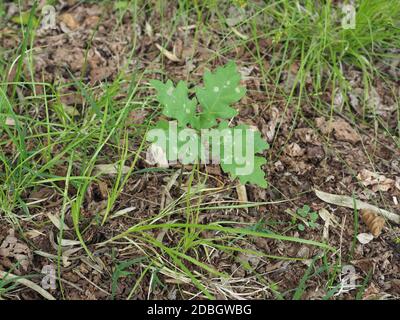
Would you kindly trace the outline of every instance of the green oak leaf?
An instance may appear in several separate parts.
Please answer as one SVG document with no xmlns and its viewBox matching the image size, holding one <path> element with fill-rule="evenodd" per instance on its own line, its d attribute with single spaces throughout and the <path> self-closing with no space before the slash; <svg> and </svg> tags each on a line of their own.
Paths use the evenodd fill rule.
<svg viewBox="0 0 400 320">
<path fill-rule="evenodd" d="M 228 164 L 221 162 L 221 167 L 225 173 L 229 173 L 233 180 L 236 176 L 239 180 L 242 185 L 248 183 L 260 186 L 260 187 L 265 188 L 268 186 L 267 182 L 265 179 L 265 172 L 260 167 L 266 163 L 266 159 L 262 157 L 254 156 L 253 161 L 254 167 L 251 173 L 247 174 L 237 174 L 237 170 L 239 166 L 235 164 Z"/>
<path fill-rule="evenodd" d="M 265 178 L 265 174 L 261 167 L 262 165 L 266 163 L 266 159 L 255 155 L 256 153 L 260 153 L 269 148 L 269 145 L 261 137 L 260 132 L 253 130 L 254 138 L 247 142 L 246 130 L 252 130 L 248 125 L 240 125 L 233 128 L 228 128 L 228 123 L 225 121 L 220 123 L 218 130 L 227 130 L 220 141 L 220 155 L 221 167 L 225 173 L 229 173 L 233 179 L 237 177 L 242 185 L 248 183 L 259 185 L 259 186 L 264 188 L 268 187 Z M 253 142 L 254 150 L 249 150 L 249 144 Z M 242 134 L 235 135 L 235 131 Z M 243 170 L 247 167 L 250 170 Z"/>
<path fill-rule="evenodd" d="M 162 148 L 166 155 L 168 161 L 173 162 L 177 160 L 184 164 L 198 163 L 200 151 L 200 146 L 198 133 L 193 129 L 177 126 L 175 121 L 175 130 L 173 126 L 174 122 L 172 121 L 159 120 L 155 125 L 148 133 L 146 137 L 146 140 L 157 145 Z M 164 137 L 164 141 L 157 138 L 160 134 Z M 152 131 L 157 129 L 161 131 L 158 132 Z M 156 138 L 151 133 L 155 133 Z M 186 135 L 182 136 L 185 131 Z M 191 141 L 192 145 L 187 142 Z"/>
<path fill-rule="evenodd" d="M 157 98 L 161 105 L 163 105 L 163 113 L 164 115 L 174 119 L 177 119 L 179 126 L 185 126 L 192 121 L 195 117 L 196 108 L 197 102 L 195 98 L 189 100 L 188 93 L 188 89 L 186 83 L 183 81 L 179 81 L 175 89 L 171 79 L 164 83 L 158 80 L 150 80 L 150 84 L 156 89 L 157 93 Z"/>
<path fill-rule="evenodd" d="M 199 117 L 193 120 L 191 123 L 194 128 L 209 128 L 215 125 L 217 118 L 228 119 L 237 115 L 237 110 L 233 109 L 229 105 L 240 100 L 246 94 L 246 89 L 240 86 L 240 81 L 241 77 L 237 70 L 234 62 L 229 62 L 226 66 L 217 68 L 216 72 L 212 73 L 207 70 L 204 75 L 204 87 L 196 87 L 196 96 L 202 108 L 202 112 Z"/>
</svg>

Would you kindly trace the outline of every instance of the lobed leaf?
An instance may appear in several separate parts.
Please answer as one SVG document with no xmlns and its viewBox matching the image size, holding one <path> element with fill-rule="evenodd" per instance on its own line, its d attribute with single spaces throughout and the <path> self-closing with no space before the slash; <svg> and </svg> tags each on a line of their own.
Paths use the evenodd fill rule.
<svg viewBox="0 0 400 320">
<path fill-rule="evenodd" d="M 269 148 L 269 144 L 262 139 L 260 132 L 252 130 L 248 125 L 240 125 L 233 128 L 228 128 L 228 123 L 225 121 L 220 123 L 218 130 L 230 130 L 231 134 L 227 135 L 232 137 L 231 143 L 227 139 L 222 138 L 220 143 L 221 167 L 225 173 L 229 173 L 232 178 L 233 179 L 237 177 L 242 185 L 248 183 L 259 185 L 264 188 L 268 187 L 265 178 L 265 174 L 261 167 L 266 163 L 266 159 L 255 155 L 256 153 L 260 153 Z M 254 148 L 249 155 L 249 143 L 246 136 L 250 130 L 253 132 L 254 136 L 252 140 Z M 249 173 L 239 173 L 247 166 L 252 167 Z M 238 158 L 235 150 L 239 150 L 240 158 Z M 235 136 L 235 131 L 240 133 Z M 227 150 L 229 154 L 225 154 Z M 246 159 L 242 159 L 244 155 Z"/>
<path fill-rule="evenodd" d="M 189 100 L 188 93 L 188 89 L 186 83 L 180 80 L 176 88 L 175 88 L 171 80 L 169 80 L 165 83 L 158 80 L 150 80 L 150 84 L 156 89 L 157 93 L 157 98 L 161 105 L 162 104 L 164 108 L 162 113 L 166 116 L 177 120 L 179 125 L 183 127 L 192 122 L 192 119 L 195 118 L 195 114 L 197 102 L 195 98 Z"/>
<path fill-rule="evenodd" d="M 191 122 L 194 128 L 210 128 L 215 125 L 218 118 L 224 119 L 228 119 L 236 116 L 238 112 L 229 105 L 240 100 L 246 94 L 246 89 L 240 86 L 240 81 L 241 77 L 239 72 L 237 72 L 235 62 L 229 62 L 226 66 L 217 68 L 216 72 L 212 73 L 207 70 L 204 75 L 204 88 L 198 87 L 196 89 L 196 96 L 202 108 L 202 112 L 199 118 Z"/>
</svg>

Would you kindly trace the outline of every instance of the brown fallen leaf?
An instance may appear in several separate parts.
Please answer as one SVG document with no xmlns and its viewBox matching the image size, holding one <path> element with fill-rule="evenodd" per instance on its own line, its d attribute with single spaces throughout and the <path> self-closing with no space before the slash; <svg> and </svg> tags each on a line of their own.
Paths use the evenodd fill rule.
<svg viewBox="0 0 400 320">
<path fill-rule="evenodd" d="M 82 70 L 83 66 L 85 62 L 85 56 L 84 52 L 81 48 L 75 47 L 71 49 L 66 49 L 62 47 L 58 47 L 54 53 L 53 58 L 60 66 L 64 66 L 66 64 L 72 69 L 70 70 L 74 72 Z"/>
<path fill-rule="evenodd" d="M 11 279 L 18 283 L 22 284 L 31 289 L 35 291 L 41 295 L 45 298 L 49 300 L 56 300 L 52 295 L 38 285 L 31 281 L 25 278 L 15 275 L 11 273 L 2 271 L 0 269 L 0 279 L 7 279 L 7 280 Z"/>
<path fill-rule="evenodd" d="M 5 238 L 0 246 L 0 256 L 4 258 L 11 258 L 16 260 L 20 265 L 24 271 L 27 271 L 32 260 L 32 254 L 29 248 L 26 244 L 21 242 L 15 237 L 15 233 L 13 229 L 9 229 L 9 235 Z"/>
<path fill-rule="evenodd" d="M 60 102 L 65 105 L 69 106 L 82 105 L 84 102 L 84 98 L 82 95 L 75 92 L 72 92 L 68 91 L 60 95 Z"/>
<path fill-rule="evenodd" d="M 383 216 L 389 220 L 395 223 L 400 224 L 400 217 L 399 215 L 383 209 L 377 207 L 349 196 L 340 195 L 332 194 L 320 191 L 315 189 L 315 193 L 318 198 L 325 202 L 336 205 L 350 208 L 354 209 L 355 206 L 358 209 L 367 209 L 372 211 Z"/>
<path fill-rule="evenodd" d="M 88 63 L 90 68 L 90 72 L 89 74 L 91 81 L 92 84 L 102 80 L 106 79 L 112 75 L 115 70 L 115 69 L 112 64 L 108 64 L 106 60 L 100 53 L 96 48 L 92 48 L 89 50 L 88 57 Z"/>
<path fill-rule="evenodd" d="M 305 151 L 305 150 L 300 147 L 297 143 L 292 143 L 288 145 L 287 145 L 285 149 L 286 154 L 292 157 L 299 157 L 304 155 Z"/>
<path fill-rule="evenodd" d="M 183 42 L 182 40 L 178 38 L 175 42 L 173 48 L 173 53 L 180 61 L 182 58 L 183 46 Z"/>
<path fill-rule="evenodd" d="M 100 67 L 96 68 L 92 68 L 90 71 L 90 74 L 89 74 L 92 85 L 93 84 L 100 81 L 104 80 L 108 78 L 112 75 L 114 71 L 113 68 L 107 67 Z"/>
<path fill-rule="evenodd" d="M 324 117 L 319 117 L 315 119 L 315 123 L 317 128 L 324 134 L 329 134 L 331 132 L 331 128 L 327 126 L 327 122 Z"/>
<path fill-rule="evenodd" d="M 372 282 L 371 282 L 367 289 L 364 292 L 363 297 L 362 295 L 362 300 L 378 300 L 381 293 L 379 287 Z"/>
<path fill-rule="evenodd" d="M 248 202 L 248 200 L 246 188 L 245 186 L 239 183 L 239 184 L 236 185 L 236 189 L 238 196 L 239 203 L 240 202 Z"/>
<path fill-rule="evenodd" d="M 333 122 L 327 121 L 322 117 L 316 119 L 316 126 L 320 129 L 323 134 L 329 134 L 333 131 L 334 136 L 337 140 L 342 141 L 349 142 L 354 144 L 361 141 L 359 134 L 354 130 L 350 124 L 345 121 L 341 119 L 332 121 Z"/>
<path fill-rule="evenodd" d="M 387 191 L 394 186 L 395 182 L 393 179 L 386 178 L 386 177 L 377 173 L 370 171 L 366 169 L 362 169 L 360 173 L 356 176 L 364 186 L 372 186 L 372 191 L 374 192 L 381 191 L 385 192 Z"/>
<path fill-rule="evenodd" d="M 69 230 L 69 228 L 61 218 L 56 214 L 53 215 L 52 213 L 48 212 L 46 214 L 49 219 L 57 228 L 57 229 L 62 230 Z"/>
<path fill-rule="evenodd" d="M 355 143 L 360 141 L 360 137 L 356 131 L 346 122 L 342 120 L 337 120 L 339 121 L 335 121 L 332 123 L 332 127 L 334 131 L 334 135 L 337 140 L 344 141 L 352 143 Z"/>
<path fill-rule="evenodd" d="M 98 23 L 100 19 L 100 17 L 98 16 L 91 16 L 87 17 L 84 21 L 84 23 L 83 23 L 85 27 L 91 28 L 95 27 Z"/>
<path fill-rule="evenodd" d="M 316 145 L 318 146 L 322 144 L 321 143 L 319 140 L 317 133 L 313 129 L 309 128 L 298 128 L 296 129 L 295 130 L 295 137 L 302 141 L 304 143 Z"/>
<path fill-rule="evenodd" d="M 65 13 L 59 16 L 59 18 L 60 22 L 64 23 L 68 28 L 69 29 L 73 31 L 79 27 L 79 25 L 77 21 L 74 16 L 68 13 Z"/>
<path fill-rule="evenodd" d="M 95 192 L 97 192 L 100 199 L 103 200 L 107 199 L 108 197 L 108 187 L 106 182 L 99 180 L 98 180 L 96 185 Z"/>
<path fill-rule="evenodd" d="M 266 137 L 268 142 L 272 142 L 274 138 L 276 129 L 277 125 L 278 127 L 279 117 L 279 111 L 276 107 L 272 107 L 271 112 L 271 117 L 269 121 L 266 125 L 262 127 L 262 132 Z"/>
<path fill-rule="evenodd" d="M 385 219 L 382 217 L 377 215 L 377 214 L 370 210 L 367 210 L 363 209 L 365 210 L 361 210 L 360 214 L 362 219 L 369 229 L 374 237 L 378 237 L 381 233 L 385 223 Z"/>
</svg>

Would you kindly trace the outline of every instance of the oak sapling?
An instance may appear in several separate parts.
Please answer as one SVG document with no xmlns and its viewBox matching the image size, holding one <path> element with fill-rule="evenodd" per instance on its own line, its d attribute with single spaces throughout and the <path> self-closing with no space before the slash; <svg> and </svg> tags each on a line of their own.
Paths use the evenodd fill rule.
<svg viewBox="0 0 400 320">
<path fill-rule="evenodd" d="M 239 101 L 246 93 L 246 89 L 240 85 L 241 77 L 234 62 L 230 62 L 223 67 L 218 67 L 214 73 L 207 70 L 204 75 L 204 87 L 198 86 L 194 88 L 195 97 L 190 98 L 187 84 L 183 81 L 179 81 L 176 88 L 170 79 L 164 83 L 158 80 L 151 80 L 150 84 L 156 89 L 158 102 L 162 105 L 162 114 L 173 121 L 161 120 L 157 122 L 147 140 L 160 147 L 164 150 L 167 160 L 173 162 L 178 160 L 182 163 L 219 163 L 224 172 L 230 174 L 232 179 L 238 178 L 241 184 L 251 183 L 266 188 L 265 174 L 261 167 L 266 163 L 266 159 L 255 154 L 260 154 L 269 147 L 268 143 L 262 139 L 260 133 L 246 125 L 241 125 L 230 127 L 228 121 L 237 115 L 238 111 L 230 106 Z"/>
</svg>

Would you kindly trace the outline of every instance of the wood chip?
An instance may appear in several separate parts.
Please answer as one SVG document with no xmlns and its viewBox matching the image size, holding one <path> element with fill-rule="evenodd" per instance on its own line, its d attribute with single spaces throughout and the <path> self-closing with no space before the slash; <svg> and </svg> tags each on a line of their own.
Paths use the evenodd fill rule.
<svg viewBox="0 0 400 320">
<path fill-rule="evenodd" d="M 236 185 L 236 189 L 238 196 L 239 203 L 240 202 L 248 202 L 247 192 L 246 189 L 245 185 L 243 185 L 239 183 L 239 184 Z"/>
</svg>

